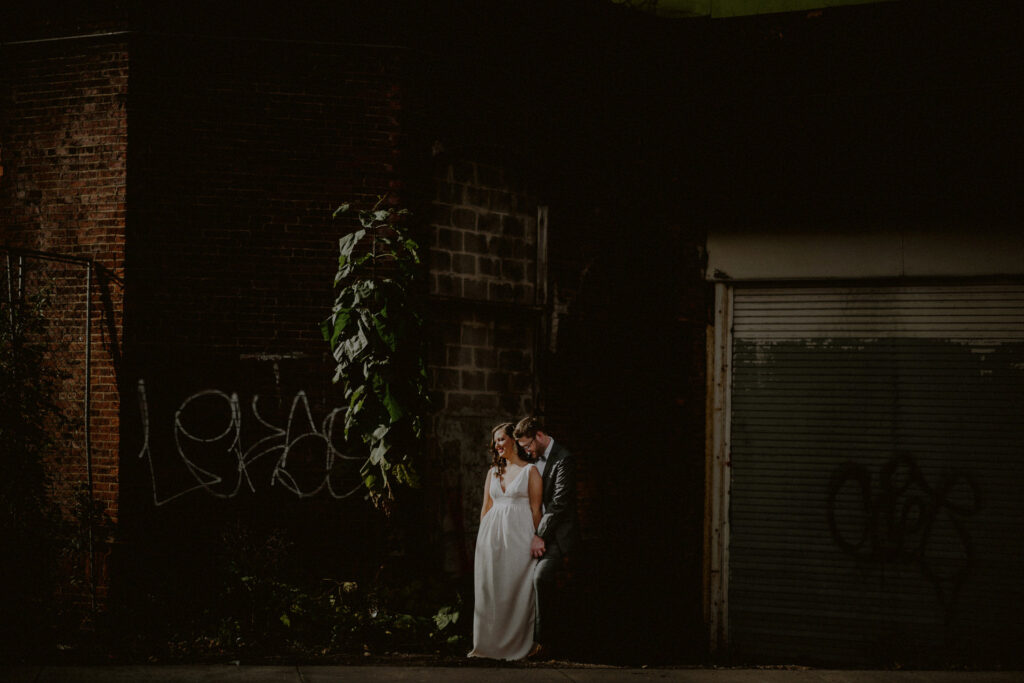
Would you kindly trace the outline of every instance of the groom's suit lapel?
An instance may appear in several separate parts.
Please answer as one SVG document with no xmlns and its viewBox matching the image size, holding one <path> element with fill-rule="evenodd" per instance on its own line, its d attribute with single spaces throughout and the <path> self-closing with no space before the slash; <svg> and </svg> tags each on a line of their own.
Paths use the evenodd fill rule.
<svg viewBox="0 0 1024 683">
<path fill-rule="evenodd" d="M 561 457 L 561 446 L 556 442 L 547 460 L 543 476 L 543 496 L 545 500 L 550 498 L 550 491 L 553 487 L 554 483 L 554 470 L 557 466 Z"/>
</svg>

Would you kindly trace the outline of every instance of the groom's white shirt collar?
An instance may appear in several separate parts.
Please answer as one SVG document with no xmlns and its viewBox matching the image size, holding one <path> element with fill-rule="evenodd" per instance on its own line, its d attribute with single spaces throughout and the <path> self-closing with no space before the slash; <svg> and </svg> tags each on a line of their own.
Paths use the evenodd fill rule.
<svg viewBox="0 0 1024 683">
<path fill-rule="evenodd" d="M 546 461 L 550 455 L 554 445 L 554 439 L 549 437 L 549 442 L 539 460 Z"/>
<path fill-rule="evenodd" d="M 537 459 L 535 465 L 539 473 L 543 476 L 546 465 L 554 445 L 554 439 L 549 437 L 549 442 L 545 450 Z"/>
</svg>

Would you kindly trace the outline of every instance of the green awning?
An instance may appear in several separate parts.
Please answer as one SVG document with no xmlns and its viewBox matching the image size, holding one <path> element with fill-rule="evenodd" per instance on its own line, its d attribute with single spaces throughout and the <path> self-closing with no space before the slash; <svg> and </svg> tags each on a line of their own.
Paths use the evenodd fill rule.
<svg viewBox="0 0 1024 683">
<path fill-rule="evenodd" d="M 887 2 L 895 0 L 660 0 L 644 2 L 636 0 L 612 0 L 617 3 L 631 5 L 643 10 L 651 11 L 658 15 L 672 18 L 695 17 L 705 17 L 720 18 L 812 10 L 838 6 Z"/>
</svg>

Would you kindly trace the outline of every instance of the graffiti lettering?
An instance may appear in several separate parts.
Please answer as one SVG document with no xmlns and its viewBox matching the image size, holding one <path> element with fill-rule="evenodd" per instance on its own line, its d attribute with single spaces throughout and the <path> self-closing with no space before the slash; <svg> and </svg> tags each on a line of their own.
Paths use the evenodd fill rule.
<svg viewBox="0 0 1024 683">
<path fill-rule="evenodd" d="M 218 498 L 234 498 L 246 487 L 251 493 L 257 490 L 256 481 L 265 481 L 271 486 L 279 485 L 300 498 L 315 496 L 323 491 L 335 498 L 346 498 L 362 488 L 358 475 L 353 486 L 339 481 L 357 469 L 363 458 L 345 455 L 336 446 L 335 423 L 344 408 L 336 408 L 330 411 L 318 425 L 314 420 L 305 391 L 298 391 L 291 402 L 287 417 L 282 424 L 277 424 L 260 409 L 260 395 L 253 395 L 249 410 L 256 424 L 251 428 L 264 434 L 248 446 L 243 446 L 243 412 L 238 394 L 212 389 L 200 391 L 187 397 L 174 412 L 173 423 L 174 459 L 181 462 L 188 474 L 185 484 L 176 486 L 169 492 L 159 492 L 157 466 L 154 460 L 149 406 L 145 381 L 137 383 L 143 441 L 138 457 L 147 461 L 152 487 L 154 505 L 160 506 L 198 489 Z M 354 463 L 356 467 L 345 467 L 346 463 Z M 265 480 L 258 477 L 262 469 Z"/>
<path fill-rule="evenodd" d="M 834 541 L 845 553 L 861 561 L 879 565 L 900 564 L 915 566 L 933 587 L 947 623 L 951 620 L 954 606 L 969 571 L 973 556 L 972 542 L 964 520 L 980 511 L 980 497 L 976 485 L 966 473 L 958 470 L 951 472 L 936 486 L 930 485 L 914 459 L 906 454 L 897 454 L 881 468 L 878 492 L 873 490 L 871 472 L 864 465 L 846 464 L 833 473 L 828 496 L 828 525 Z M 935 547 L 939 527 L 945 548 Z M 949 553 L 950 546 L 956 547 L 957 553 Z"/>
</svg>

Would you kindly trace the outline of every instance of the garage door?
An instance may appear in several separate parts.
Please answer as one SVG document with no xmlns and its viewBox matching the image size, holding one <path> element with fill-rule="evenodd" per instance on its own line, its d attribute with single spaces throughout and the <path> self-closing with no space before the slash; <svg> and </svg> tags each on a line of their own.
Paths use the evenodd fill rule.
<svg viewBox="0 0 1024 683">
<path fill-rule="evenodd" d="M 1017 283 L 899 287 L 737 286 L 733 290 L 730 519 L 728 609 L 730 650 L 740 658 L 754 661 L 889 664 L 1011 661 L 1022 638 L 1024 539 L 1024 285 Z"/>
</svg>

